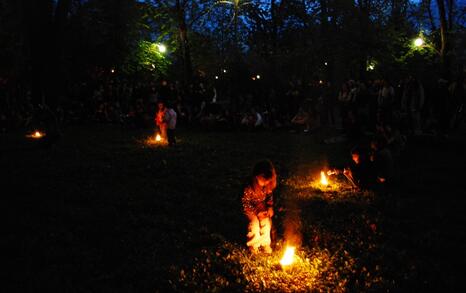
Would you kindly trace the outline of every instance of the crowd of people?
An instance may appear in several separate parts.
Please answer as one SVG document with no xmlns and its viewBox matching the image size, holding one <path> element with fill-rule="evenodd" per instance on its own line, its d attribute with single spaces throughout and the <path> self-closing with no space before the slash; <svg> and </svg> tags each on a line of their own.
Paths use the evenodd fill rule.
<svg viewBox="0 0 466 293">
<path fill-rule="evenodd" d="M 382 133 L 391 139 L 398 134 L 410 136 L 430 133 L 446 136 L 451 128 L 458 126 L 462 119 L 466 83 L 463 75 L 453 81 L 439 79 L 436 84 L 423 84 L 412 75 L 402 80 L 393 83 L 387 79 L 360 81 L 350 79 L 337 86 L 327 81 L 312 78 L 309 83 L 295 78 L 285 86 L 273 88 L 267 87 L 257 82 L 241 91 L 233 90 L 215 82 L 209 82 L 205 79 L 198 79 L 188 87 L 182 86 L 180 82 L 163 80 L 153 81 L 133 81 L 123 78 L 113 78 L 77 84 L 70 88 L 66 98 L 62 98 L 53 110 L 60 124 L 90 122 L 122 124 L 137 127 L 153 127 L 158 101 L 170 103 L 177 114 L 179 126 L 221 130 L 232 129 L 285 129 L 297 132 L 311 133 L 323 125 L 341 130 L 342 135 L 328 138 L 325 142 L 330 143 L 345 140 L 356 140 L 366 133 Z M 0 131 L 5 132 L 12 130 L 30 127 L 36 110 L 31 98 L 31 91 L 24 87 L 10 85 L 7 79 L 0 79 Z"/>
</svg>

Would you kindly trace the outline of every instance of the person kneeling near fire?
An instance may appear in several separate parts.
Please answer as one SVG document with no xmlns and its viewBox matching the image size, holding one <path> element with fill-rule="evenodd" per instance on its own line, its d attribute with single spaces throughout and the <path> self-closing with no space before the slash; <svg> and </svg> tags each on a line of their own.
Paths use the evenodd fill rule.
<svg viewBox="0 0 466 293">
<path fill-rule="evenodd" d="M 262 246 L 264 252 L 269 254 L 272 252 L 271 243 L 271 239 L 272 217 L 274 213 L 273 208 L 273 197 L 272 193 L 277 184 L 277 177 L 275 169 L 272 163 L 268 160 L 257 162 L 253 169 L 252 175 L 249 182 L 244 189 L 242 198 L 243 210 L 249 221 L 247 239 L 247 245 L 252 253 L 257 253 Z"/>
<path fill-rule="evenodd" d="M 369 150 L 359 146 L 357 146 L 351 150 L 351 160 L 347 167 L 343 168 L 343 170 L 339 169 L 334 169 L 327 172 L 328 175 L 332 175 L 343 174 L 348 180 L 352 185 L 352 186 L 361 190 L 370 190 L 374 189 L 379 182 L 376 175 L 376 171 L 373 160 L 371 158 Z"/>
</svg>

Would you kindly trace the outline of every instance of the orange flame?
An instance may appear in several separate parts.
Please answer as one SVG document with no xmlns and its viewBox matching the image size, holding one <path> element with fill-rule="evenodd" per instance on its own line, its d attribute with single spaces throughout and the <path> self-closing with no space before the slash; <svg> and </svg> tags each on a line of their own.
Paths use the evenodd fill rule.
<svg viewBox="0 0 466 293">
<path fill-rule="evenodd" d="M 295 247 L 292 247 L 290 246 L 286 248 L 283 258 L 280 260 L 280 264 L 283 266 L 287 266 L 292 264 L 294 261 Z"/>
<path fill-rule="evenodd" d="M 329 183 L 327 178 L 324 172 L 325 171 L 321 171 L 321 178 L 320 182 L 323 186 L 327 186 Z"/>
<path fill-rule="evenodd" d="M 157 134 L 155 138 L 156 143 L 157 142 L 161 142 L 162 140 L 161 136 L 159 135 L 161 134 Z"/>
<path fill-rule="evenodd" d="M 43 134 L 39 131 L 35 131 L 32 135 L 33 138 L 39 138 L 43 137 Z"/>
</svg>

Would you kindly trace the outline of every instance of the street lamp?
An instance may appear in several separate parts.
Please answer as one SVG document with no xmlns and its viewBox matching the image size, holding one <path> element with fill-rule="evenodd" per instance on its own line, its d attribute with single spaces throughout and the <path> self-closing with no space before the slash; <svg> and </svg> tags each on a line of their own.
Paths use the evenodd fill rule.
<svg viewBox="0 0 466 293">
<path fill-rule="evenodd" d="M 166 46 L 162 44 L 158 44 L 157 46 L 160 53 L 162 53 L 162 54 L 166 52 L 167 51 L 167 47 Z"/>
<path fill-rule="evenodd" d="M 420 37 L 419 37 L 415 39 L 414 42 L 414 46 L 416 47 L 420 47 L 424 45 L 424 40 Z"/>
</svg>

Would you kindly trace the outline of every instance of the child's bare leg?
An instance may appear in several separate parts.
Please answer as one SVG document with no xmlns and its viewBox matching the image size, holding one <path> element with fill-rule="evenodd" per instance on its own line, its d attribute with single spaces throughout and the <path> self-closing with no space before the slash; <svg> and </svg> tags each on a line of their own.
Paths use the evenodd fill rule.
<svg viewBox="0 0 466 293">
<path fill-rule="evenodd" d="M 262 219 L 260 222 L 260 246 L 264 247 L 264 251 L 267 253 L 271 253 L 272 251 L 270 244 L 271 246 L 271 233 L 272 221 L 270 217 L 269 217 Z"/>
<path fill-rule="evenodd" d="M 246 243 L 248 247 L 254 251 L 257 251 L 260 245 L 261 240 L 260 225 L 259 221 L 257 217 L 252 217 L 248 220 L 250 220 L 248 227 L 248 232 L 247 237 L 248 239 L 247 243 Z"/>
</svg>

